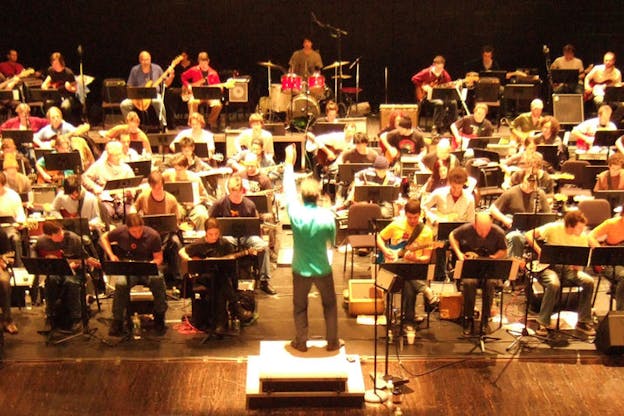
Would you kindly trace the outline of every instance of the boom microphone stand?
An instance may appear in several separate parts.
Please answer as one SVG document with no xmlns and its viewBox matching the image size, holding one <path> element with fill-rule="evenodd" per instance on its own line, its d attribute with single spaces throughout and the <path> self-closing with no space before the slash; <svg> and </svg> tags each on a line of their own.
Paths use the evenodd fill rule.
<svg viewBox="0 0 624 416">
<path fill-rule="evenodd" d="M 320 27 L 326 29 L 330 32 L 330 36 L 337 40 L 337 51 L 338 57 L 337 61 L 342 63 L 342 36 L 347 36 L 348 32 L 345 30 L 331 25 L 327 23 L 323 23 L 319 21 L 314 13 L 310 13 L 314 22 Z M 336 102 L 342 102 L 341 97 L 342 82 L 343 70 L 341 64 L 338 70 L 338 89 L 336 97 Z"/>
</svg>

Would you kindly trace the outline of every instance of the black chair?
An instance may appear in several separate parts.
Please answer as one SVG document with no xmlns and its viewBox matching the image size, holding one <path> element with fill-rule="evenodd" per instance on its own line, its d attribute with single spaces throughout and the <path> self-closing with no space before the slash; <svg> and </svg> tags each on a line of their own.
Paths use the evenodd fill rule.
<svg viewBox="0 0 624 416">
<path fill-rule="evenodd" d="M 108 78 L 103 80 L 102 95 L 103 99 L 101 104 L 103 113 L 102 120 L 103 127 L 106 128 L 106 121 L 110 110 L 112 115 L 115 111 L 121 114 L 121 109 L 120 104 L 127 96 L 126 83 L 123 79 L 115 78 Z"/>
</svg>

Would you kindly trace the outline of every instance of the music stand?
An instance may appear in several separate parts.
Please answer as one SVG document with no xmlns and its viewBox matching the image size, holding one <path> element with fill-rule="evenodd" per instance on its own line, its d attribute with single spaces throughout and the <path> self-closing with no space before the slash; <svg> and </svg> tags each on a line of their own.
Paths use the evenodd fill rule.
<svg viewBox="0 0 624 416">
<path fill-rule="evenodd" d="M 585 189 L 589 189 L 593 190 L 597 180 L 597 175 L 606 170 L 608 170 L 608 165 L 585 165 L 583 168 L 583 186 L 581 186 Z"/>
<path fill-rule="evenodd" d="M 207 143 L 199 143 L 195 142 L 194 145 L 194 151 L 195 155 L 199 157 L 204 159 L 209 158 L 209 154 L 208 145 Z M 175 146 L 175 152 L 180 154 L 181 150 L 181 143 L 177 142 L 174 146 Z"/>
<path fill-rule="evenodd" d="M 135 161 L 126 162 L 132 169 L 135 176 L 147 177 L 150 175 L 151 171 L 152 164 L 151 160 L 141 160 Z"/>
<path fill-rule="evenodd" d="M 251 200 L 255 204 L 257 212 L 261 214 L 270 212 L 269 207 L 269 199 L 267 194 L 261 193 L 259 194 L 247 194 L 244 196 Z"/>
<path fill-rule="evenodd" d="M 181 203 L 194 203 L 194 195 L 193 191 L 192 182 L 186 181 L 180 181 L 178 182 L 165 182 L 164 187 L 165 191 L 170 193 Z"/>
<path fill-rule="evenodd" d="M 537 145 L 536 149 L 538 153 L 542 154 L 544 161 L 549 163 L 553 169 L 557 170 L 559 169 L 560 161 L 558 155 L 559 151 L 559 147 L 556 145 Z"/>
<path fill-rule="evenodd" d="M 616 87 L 617 86 L 606 86 L 605 91 L 604 102 L 620 102 L 624 101 L 624 87 L 620 86 Z"/>
<path fill-rule="evenodd" d="M 528 231 L 546 224 L 555 221 L 559 218 L 559 214 L 556 213 L 524 212 L 522 213 L 517 213 L 513 215 L 512 225 L 511 228 L 516 229 L 520 231 Z"/>
<path fill-rule="evenodd" d="M 507 71 L 503 70 L 490 70 L 486 71 L 480 71 L 479 74 L 479 78 L 497 78 L 499 81 L 500 85 L 504 85 L 506 82 L 506 77 Z"/>
<path fill-rule="evenodd" d="M 504 86 L 504 91 L 503 96 L 505 100 L 515 100 L 515 106 L 516 112 L 520 112 L 519 105 L 521 100 L 527 101 L 531 101 L 535 98 L 539 97 L 539 93 L 537 92 L 538 84 L 508 84 Z"/>
<path fill-rule="evenodd" d="M 156 215 L 143 215 L 142 217 L 145 225 L 154 229 L 160 233 L 174 233 L 178 231 L 178 225 L 177 218 L 175 214 L 158 214 Z"/>
<path fill-rule="evenodd" d="M 360 202 L 375 202 L 373 203 L 390 202 L 394 201 L 398 198 L 399 192 L 399 187 L 390 185 L 357 185 L 354 189 L 354 200 Z"/>
<path fill-rule="evenodd" d="M 219 277 L 228 279 L 237 275 L 237 259 L 229 258 L 219 257 L 221 258 L 207 258 L 199 260 L 191 260 L 187 262 L 187 272 L 190 274 L 205 275 L 210 272 L 210 290 L 212 298 L 210 302 L 211 313 L 212 317 L 216 317 L 216 304 L 215 299 L 216 295 L 215 290 L 215 278 Z M 200 342 L 200 344 L 204 344 L 213 337 L 216 324 L 214 318 L 210 330 L 205 333 L 207 334 Z"/>
<path fill-rule="evenodd" d="M 201 101 L 216 100 L 221 100 L 222 96 L 222 92 L 221 87 L 209 86 L 193 86 L 192 89 L 193 98 Z"/>
<path fill-rule="evenodd" d="M 622 136 L 624 135 L 624 130 L 597 130 L 595 133 L 593 145 L 596 146 L 607 146 L 607 160 L 609 157 L 610 152 L 612 146 L 615 146 L 616 141 Z"/>
<path fill-rule="evenodd" d="M 11 225 L 11 226 L 15 224 L 15 218 L 12 216 L 0 216 L 0 224 L 5 225 Z"/>
<path fill-rule="evenodd" d="M 0 100 L 5 101 L 19 101 L 19 90 L 15 89 L 16 90 L 10 89 L 1 89 L 0 92 Z M 14 93 L 15 90 L 15 95 Z"/>
<path fill-rule="evenodd" d="M 28 145 L 32 146 L 33 138 L 34 134 L 33 130 L 4 129 L 2 132 L 2 138 L 12 138 L 17 148 L 18 147 Z"/>
<path fill-rule="evenodd" d="M 422 186 L 426 185 L 428 181 L 431 176 L 431 173 L 429 172 L 416 171 L 412 173 L 412 175 L 413 179 L 416 184 Z"/>
<path fill-rule="evenodd" d="M 342 164 L 338 164 L 338 181 L 344 184 L 350 184 L 354 179 L 355 174 L 360 171 L 368 168 L 373 165 L 370 163 L 344 163 Z"/>
<path fill-rule="evenodd" d="M 116 179 L 107 181 L 103 189 L 104 191 L 110 191 L 120 189 L 122 190 L 123 217 L 123 221 L 125 221 L 126 215 L 126 210 L 125 195 L 126 189 L 131 188 L 135 188 L 139 186 L 143 180 L 143 176 L 133 176 L 135 177 Z"/>
<path fill-rule="evenodd" d="M 322 135 L 331 133 L 342 132 L 345 130 L 346 123 L 322 122 L 316 122 L 312 127 L 312 132 L 316 135 Z"/>
<path fill-rule="evenodd" d="M 30 101 L 52 101 L 56 103 L 61 102 L 61 95 L 59 89 L 49 89 L 33 88 L 29 88 Z"/>
<path fill-rule="evenodd" d="M 514 281 L 518 271 L 518 266 L 512 259 L 502 259 L 481 258 L 477 259 L 466 259 L 462 262 L 458 261 L 456 264 L 454 279 L 477 279 L 481 281 L 493 279 L 502 279 L 507 278 Z M 484 328 L 489 318 L 490 312 L 485 309 L 489 306 L 482 302 L 482 311 L 478 339 L 481 352 L 485 352 L 485 343 L 489 341 L 497 341 L 501 338 L 487 336 L 484 332 Z M 482 296 L 484 300 L 486 290 L 484 286 Z M 464 310 L 464 315 L 468 312 Z"/>
<path fill-rule="evenodd" d="M 444 241 L 449 240 L 450 233 L 460 226 L 465 224 L 468 222 L 454 222 L 449 221 L 445 222 L 439 222 L 438 225 L 437 241 Z"/>
<path fill-rule="evenodd" d="M 163 154 L 164 159 L 164 148 L 168 148 L 173 141 L 177 135 L 176 133 L 151 133 L 147 135 L 148 139 L 150 143 L 150 146 L 159 148 L 159 152 Z"/>
<path fill-rule="evenodd" d="M 624 204 L 624 190 L 599 190 L 597 191 L 593 191 L 593 196 L 597 199 L 605 199 L 609 201 L 612 210 Z"/>
<path fill-rule="evenodd" d="M 579 81 L 579 70 L 575 69 L 551 69 L 551 78 L 553 83 L 558 84 L 577 84 Z"/>
<path fill-rule="evenodd" d="M 46 168 L 44 169 L 52 171 L 72 171 L 77 174 L 82 173 L 82 163 L 79 151 L 74 151 L 70 152 L 63 152 L 59 153 L 55 152 L 47 153 L 43 155 Z"/>
<path fill-rule="evenodd" d="M 140 155 L 142 155 L 144 150 L 143 143 L 143 142 L 136 140 L 131 140 L 129 144 L 129 148 L 134 150 Z"/>
<path fill-rule="evenodd" d="M 260 218 L 254 217 L 218 217 L 217 220 L 221 229 L 222 236 L 223 235 L 231 236 L 239 239 L 247 236 L 260 235 Z"/>
<path fill-rule="evenodd" d="M 441 100 L 446 103 L 447 102 L 457 101 L 461 100 L 459 93 L 456 88 L 450 87 L 434 87 L 432 90 L 432 95 L 431 100 Z"/>
<path fill-rule="evenodd" d="M 467 148 L 476 149 L 487 149 L 487 147 L 490 142 L 489 138 L 487 137 L 477 137 L 473 138 L 470 138 L 468 141 Z"/>
<path fill-rule="evenodd" d="M 592 248 L 589 263 L 590 266 L 611 266 L 611 282 L 615 282 L 615 266 L 622 265 L 622 258 L 624 258 L 624 246 L 602 246 Z M 593 301 L 594 303 L 598 292 L 598 287 L 596 287 Z"/>
<path fill-rule="evenodd" d="M 135 87 L 127 86 L 127 98 L 133 100 L 153 99 L 157 98 L 157 91 L 156 87 Z"/>
<path fill-rule="evenodd" d="M 500 155 L 498 152 L 482 149 L 484 148 L 474 148 L 473 150 L 475 159 L 476 158 L 486 158 L 492 162 L 500 163 Z"/>
</svg>

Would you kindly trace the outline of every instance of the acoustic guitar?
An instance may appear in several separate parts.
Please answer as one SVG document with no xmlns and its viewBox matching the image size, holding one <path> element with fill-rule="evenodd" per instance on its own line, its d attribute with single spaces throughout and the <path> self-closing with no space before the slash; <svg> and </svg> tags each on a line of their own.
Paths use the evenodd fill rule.
<svg viewBox="0 0 624 416">
<path fill-rule="evenodd" d="M 18 74 L 6 80 L 0 84 L 0 89 L 13 89 L 18 83 L 22 79 L 31 75 L 35 72 L 33 68 L 29 68 L 23 70 Z"/>
<path fill-rule="evenodd" d="M 174 70 L 175 66 L 176 66 L 184 59 L 182 55 L 180 55 L 173 59 L 171 63 L 163 73 L 156 81 L 148 80 L 144 87 L 156 87 L 162 83 L 169 75 L 170 72 Z M 147 110 L 151 104 L 151 99 L 136 99 L 132 101 L 133 105 L 138 109 L 143 112 Z"/>
</svg>

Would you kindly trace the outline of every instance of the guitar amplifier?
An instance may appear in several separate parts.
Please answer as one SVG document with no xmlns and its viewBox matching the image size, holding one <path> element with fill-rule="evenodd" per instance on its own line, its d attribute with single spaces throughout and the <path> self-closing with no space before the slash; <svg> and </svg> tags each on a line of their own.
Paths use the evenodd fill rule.
<svg viewBox="0 0 624 416">
<path fill-rule="evenodd" d="M 562 124 L 578 124 L 584 120 L 584 103 L 582 94 L 552 94 L 553 110 L 553 116 Z"/>
<path fill-rule="evenodd" d="M 403 113 L 407 115 L 412 121 L 412 126 L 415 128 L 418 124 L 418 104 L 380 104 L 380 129 L 383 129 L 387 127 L 391 113 L 394 111 L 398 111 Z"/>
<path fill-rule="evenodd" d="M 377 305 L 377 313 L 382 314 L 385 308 L 384 295 L 383 291 L 377 287 L 377 299 L 375 299 L 375 291 L 374 280 L 370 279 L 352 279 L 348 281 L 349 286 L 348 309 L 350 316 L 355 316 L 363 314 L 375 314 L 375 300 Z"/>
<path fill-rule="evenodd" d="M 250 81 L 250 77 L 241 77 L 239 78 L 234 78 L 235 83 L 233 88 L 229 89 L 229 94 L 228 98 L 230 103 L 247 103 L 249 99 L 248 85 Z"/>
</svg>

